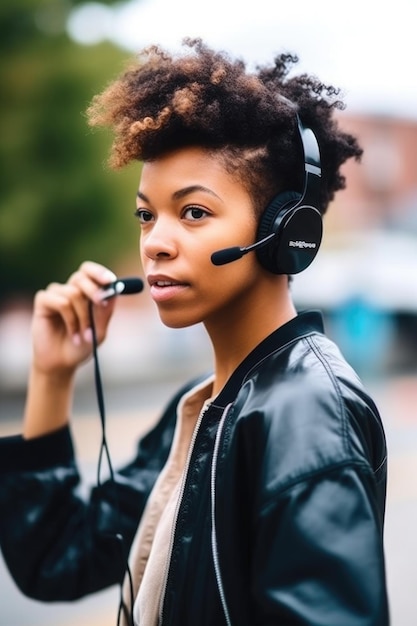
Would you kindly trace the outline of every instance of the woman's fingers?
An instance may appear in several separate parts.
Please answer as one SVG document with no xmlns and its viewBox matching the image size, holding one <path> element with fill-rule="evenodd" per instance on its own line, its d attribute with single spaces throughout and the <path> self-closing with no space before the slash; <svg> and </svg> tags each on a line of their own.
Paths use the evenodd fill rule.
<svg viewBox="0 0 417 626">
<path fill-rule="evenodd" d="M 73 304 L 79 320 L 79 335 L 74 335 L 74 342 L 85 341 L 90 344 L 92 340 L 92 334 L 90 312 L 88 308 L 88 301 L 94 302 L 93 312 L 96 330 L 97 342 L 101 343 L 105 337 L 109 321 L 115 305 L 115 299 L 107 300 L 102 300 L 103 289 L 107 284 L 116 280 L 115 274 L 103 266 L 93 262 L 85 262 L 81 266 L 69 279 L 68 284 L 77 288 L 82 297 L 74 297 Z"/>
<path fill-rule="evenodd" d="M 116 280 L 117 278 L 113 272 L 107 268 L 97 263 L 89 261 L 85 261 L 77 271 L 72 274 L 68 281 L 69 284 L 76 285 L 87 298 L 97 303 L 101 301 L 101 295 L 100 290 L 107 284 Z"/>
<path fill-rule="evenodd" d="M 38 292 L 35 298 L 35 315 L 49 321 L 53 329 L 57 332 L 65 333 L 70 337 L 75 337 L 80 335 L 83 330 L 89 326 L 87 300 L 75 285 L 52 283 L 45 290 Z"/>
<path fill-rule="evenodd" d="M 105 267 L 93 262 L 85 262 L 73 273 L 65 284 L 52 283 L 44 290 L 39 291 L 35 296 L 32 329 L 34 356 L 37 367 L 45 371 L 74 368 L 91 356 L 93 338 L 91 312 L 94 316 L 97 342 L 101 343 L 105 337 L 110 319 L 114 309 L 116 299 L 101 301 L 104 286 L 116 279 L 115 275 Z"/>
</svg>

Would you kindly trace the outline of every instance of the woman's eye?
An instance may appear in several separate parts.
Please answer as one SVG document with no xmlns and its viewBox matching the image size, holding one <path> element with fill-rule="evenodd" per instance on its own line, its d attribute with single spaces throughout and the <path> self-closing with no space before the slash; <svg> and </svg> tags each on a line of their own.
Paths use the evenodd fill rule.
<svg viewBox="0 0 417 626">
<path fill-rule="evenodd" d="M 151 213 L 145 209 L 137 209 L 134 211 L 134 215 L 139 219 L 140 223 L 146 223 L 152 221 L 153 217 L 152 213 Z"/>
<path fill-rule="evenodd" d="M 199 207 L 195 206 L 196 207 L 190 207 L 186 209 L 184 213 L 184 217 L 192 221 L 200 220 L 208 215 L 207 211 Z"/>
</svg>

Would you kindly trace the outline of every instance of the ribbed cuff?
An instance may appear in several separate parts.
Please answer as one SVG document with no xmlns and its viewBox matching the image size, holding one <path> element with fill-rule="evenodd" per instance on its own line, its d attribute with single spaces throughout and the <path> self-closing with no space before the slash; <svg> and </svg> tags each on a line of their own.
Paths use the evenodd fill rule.
<svg viewBox="0 0 417 626">
<path fill-rule="evenodd" d="M 69 426 L 65 426 L 60 429 L 40 437 L 29 439 L 25 439 L 20 435 L 5 437 L 0 438 L 0 473 L 19 471 L 37 471 L 58 465 L 62 465 L 67 464 L 73 460 L 74 456 L 74 451 Z"/>
</svg>

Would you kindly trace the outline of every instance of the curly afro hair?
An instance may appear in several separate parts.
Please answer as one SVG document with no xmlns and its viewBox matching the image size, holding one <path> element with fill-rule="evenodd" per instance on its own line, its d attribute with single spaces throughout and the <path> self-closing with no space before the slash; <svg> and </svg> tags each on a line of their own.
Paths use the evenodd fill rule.
<svg viewBox="0 0 417 626">
<path fill-rule="evenodd" d="M 303 191 L 304 170 L 294 105 L 303 124 L 314 131 L 320 147 L 322 170 L 320 210 L 325 212 L 336 191 L 345 187 L 345 179 L 340 170 L 341 165 L 351 157 L 359 159 L 362 152 L 355 137 L 341 131 L 334 117 L 334 109 L 344 109 L 344 103 L 338 98 L 339 90 L 332 86 L 326 86 L 316 78 L 305 74 L 289 77 L 290 71 L 299 58 L 289 54 L 278 55 L 271 66 L 259 66 L 251 73 L 244 61 L 231 59 L 226 52 L 212 50 L 199 39 L 184 39 L 185 50 L 175 56 L 158 46 L 145 47 L 134 64 L 100 94 L 95 96 L 87 111 L 90 126 L 110 126 L 115 134 L 109 162 L 113 168 L 120 168 L 133 160 L 146 161 L 153 160 L 171 150 L 186 146 L 196 145 L 217 153 L 227 170 L 245 184 L 254 201 L 255 210 L 261 211 L 275 194 L 288 189 Z"/>
</svg>

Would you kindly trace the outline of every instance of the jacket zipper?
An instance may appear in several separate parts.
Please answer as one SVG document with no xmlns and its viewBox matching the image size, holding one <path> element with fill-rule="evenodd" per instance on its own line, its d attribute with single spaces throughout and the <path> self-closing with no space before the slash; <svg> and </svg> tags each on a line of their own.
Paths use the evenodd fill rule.
<svg viewBox="0 0 417 626">
<path fill-rule="evenodd" d="M 178 499 L 176 504 L 176 508 L 174 518 L 174 523 L 172 527 L 170 538 L 170 543 L 166 565 L 164 579 L 160 601 L 159 610 L 159 626 L 161 626 L 163 622 L 163 605 L 167 587 L 169 568 L 169 566 L 171 559 L 175 534 L 176 530 L 180 505 L 183 497 L 187 475 L 194 446 L 201 424 L 205 414 L 212 403 L 205 404 L 201 410 L 193 432 L 183 472 L 182 481 Z"/>
<path fill-rule="evenodd" d="M 221 437 L 226 417 L 232 404 L 230 403 L 225 409 L 222 416 L 217 430 L 213 455 L 211 473 L 211 510 L 212 532 L 211 539 L 213 560 L 217 585 L 226 621 L 227 626 L 232 626 L 232 624 L 226 600 L 219 562 L 218 546 L 216 528 L 215 512 L 216 473 L 216 469 Z"/>
</svg>

